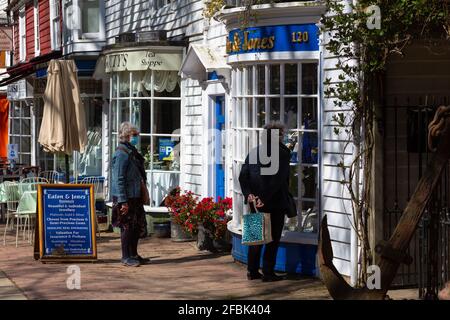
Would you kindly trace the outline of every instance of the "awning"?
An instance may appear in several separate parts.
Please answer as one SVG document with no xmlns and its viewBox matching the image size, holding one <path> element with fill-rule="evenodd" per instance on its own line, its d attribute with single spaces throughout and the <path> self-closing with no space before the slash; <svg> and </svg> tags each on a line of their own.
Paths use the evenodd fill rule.
<svg viewBox="0 0 450 320">
<path fill-rule="evenodd" d="M 180 71 L 185 75 L 192 78 L 200 79 L 204 79 L 207 73 L 216 71 L 219 74 L 223 74 L 228 72 L 231 68 L 231 66 L 227 64 L 225 56 L 217 52 L 215 48 L 206 45 L 192 44 L 189 49 L 187 54 L 182 64 Z"/>
<path fill-rule="evenodd" d="M 51 53 L 41 56 L 36 57 L 25 63 L 21 63 L 7 69 L 6 73 L 10 75 L 10 77 L 0 81 L 0 87 L 13 83 L 26 77 L 32 74 L 37 70 L 42 67 L 42 64 L 46 63 L 52 59 L 56 59 L 61 57 L 62 55 L 61 51 L 52 51 Z"/>
</svg>

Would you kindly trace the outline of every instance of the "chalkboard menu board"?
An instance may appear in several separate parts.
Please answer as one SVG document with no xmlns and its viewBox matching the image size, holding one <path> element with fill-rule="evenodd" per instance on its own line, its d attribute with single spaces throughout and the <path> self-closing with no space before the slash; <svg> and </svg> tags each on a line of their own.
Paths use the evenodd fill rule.
<svg viewBox="0 0 450 320">
<path fill-rule="evenodd" d="M 41 260 L 68 260 L 72 261 L 89 259 L 93 260 L 97 258 L 97 254 L 95 232 L 95 211 L 94 188 L 92 184 L 44 184 L 38 186 L 38 213 L 39 235 L 39 251 Z"/>
</svg>

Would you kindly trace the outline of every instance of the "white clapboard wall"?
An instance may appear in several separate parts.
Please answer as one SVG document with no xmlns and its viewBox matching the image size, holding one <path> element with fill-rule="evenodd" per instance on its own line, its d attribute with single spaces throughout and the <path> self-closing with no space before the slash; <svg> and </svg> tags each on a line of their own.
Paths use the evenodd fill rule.
<svg viewBox="0 0 450 320">
<path fill-rule="evenodd" d="M 346 167 L 352 162 L 354 149 L 352 144 L 347 143 L 348 139 L 347 135 L 341 132 L 338 136 L 334 132 L 334 128 L 336 124 L 332 122 L 333 116 L 341 112 L 346 113 L 350 111 L 350 107 L 346 106 L 342 107 L 337 107 L 333 104 L 334 99 L 324 97 L 322 106 L 323 110 L 322 145 L 322 210 L 323 215 L 327 215 L 330 235 L 334 254 L 334 263 L 339 272 L 344 275 L 351 276 L 351 255 L 352 205 L 350 196 L 346 188 L 341 182 L 347 180 L 338 164 L 342 161 Z M 323 80 L 330 78 L 332 84 L 340 83 L 339 76 L 341 72 L 336 66 L 339 59 L 325 49 L 325 45 L 329 38 L 329 34 L 323 34 L 323 59 L 322 64 L 323 76 Z"/>
</svg>

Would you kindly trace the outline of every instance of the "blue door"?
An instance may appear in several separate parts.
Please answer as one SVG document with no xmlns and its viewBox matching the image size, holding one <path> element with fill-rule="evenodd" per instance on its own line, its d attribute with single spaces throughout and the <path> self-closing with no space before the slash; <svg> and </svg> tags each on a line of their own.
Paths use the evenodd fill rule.
<svg viewBox="0 0 450 320">
<path fill-rule="evenodd" d="M 225 127 L 225 109 L 224 96 L 217 96 L 215 99 L 215 127 L 216 131 L 215 144 L 215 154 L 216 152 L 215 161 L 215 170 L 216 180 L 215 191 L 216 199 L 219 197 L 224 198 L 225 194 L 225 183 L 224 158 L 222 153 L 223 151 L 223 143 L 226 141 L 223 141 L 223 135 Z"/>
</svg>

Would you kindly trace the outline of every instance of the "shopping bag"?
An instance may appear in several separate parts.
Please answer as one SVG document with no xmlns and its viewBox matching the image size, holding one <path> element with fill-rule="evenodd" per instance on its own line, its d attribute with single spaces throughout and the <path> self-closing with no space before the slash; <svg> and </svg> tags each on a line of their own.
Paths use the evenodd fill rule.
<svg viewBox="0 0 450 320">
<path fill-rule="evenodd" d="M 249 210 L 243 214 L 242 233 L 242 245 L 257 245 L 270 243 L 272 241 L 271 226 L 270 213 L 259 212 L 255 204 L 254 206 L 256 211 L 257 212 L 253 213 Z"/>
</svg>

